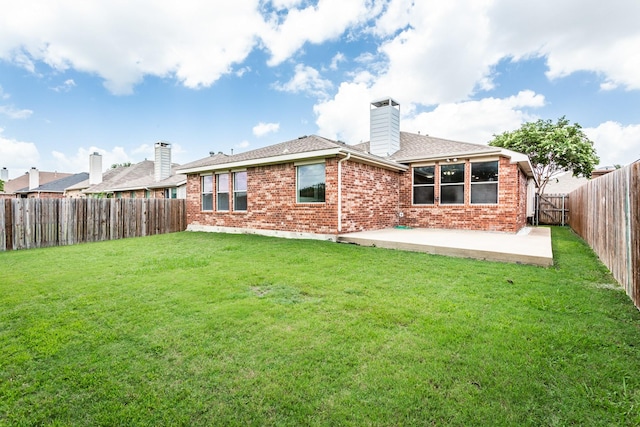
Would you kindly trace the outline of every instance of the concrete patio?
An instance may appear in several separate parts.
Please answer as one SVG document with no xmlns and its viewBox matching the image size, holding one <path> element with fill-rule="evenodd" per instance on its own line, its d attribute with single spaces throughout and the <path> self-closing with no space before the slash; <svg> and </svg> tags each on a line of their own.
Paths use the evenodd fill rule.
<svg viewBox="0 0 640 427">
<path fill-rule="evenodd" d="M 551 242 L 551 228 L 537 227 L 527 227 L 516 234 L 509 233 L 460 230 L 426 229 L 422 228 L 410 229 L 397 228 L 349 233 L 338 236 L 337 242 L 393 249 L 422 252 L 433 254 L 496 261 L 536 265 L 545 267 L 553 265 L 553 256 Z"/>
</svg>

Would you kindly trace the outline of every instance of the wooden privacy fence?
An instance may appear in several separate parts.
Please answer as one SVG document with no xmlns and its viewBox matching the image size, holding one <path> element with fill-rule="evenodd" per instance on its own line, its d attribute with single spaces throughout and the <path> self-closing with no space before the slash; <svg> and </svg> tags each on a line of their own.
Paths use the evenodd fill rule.
<svg viewBox="0 0 640 427">
<path fill-rule="evenodd" d="M 568 195 L 564 194 L 543 194 L 541 195 L 536 195 L 536 206 L 535 221 L 536 225 L 540 224 L 551 225 L 559 225 L 563 226 L 567 224 L 567 220 L 569 211 L 568 206 Z"/>
<path fill-rule="evenodd" d="M 186 230 L 186 201 L 181 199 L 33 199 L 10 199 L 0 200 L 0 251 L 57 246 L 143 236 L 181 231 Z"/>
<path fill-rule="evenodd" d="M 640 310 L 640 160 L 626 167 L 592 180 L 578 189 L 570 193 L 569 204 L 570 215 L 569 226 L 590 245 L 615 278 L 624 288 L 636 306 Z"/>
</svg>

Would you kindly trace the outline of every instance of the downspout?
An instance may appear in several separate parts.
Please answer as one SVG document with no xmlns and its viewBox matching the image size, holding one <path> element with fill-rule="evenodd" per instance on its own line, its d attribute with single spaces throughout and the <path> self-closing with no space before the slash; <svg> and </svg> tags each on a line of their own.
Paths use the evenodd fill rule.
<svg viewBox="0 0 640 427">
<path fill-rule="evenodd" d="M 350 159 L 352 153 L 348 152 L 346 157 L 338 161 L 338 225 L 337 229 L 339 234 L 342 230 L 342 163 Z"/>
</svg>

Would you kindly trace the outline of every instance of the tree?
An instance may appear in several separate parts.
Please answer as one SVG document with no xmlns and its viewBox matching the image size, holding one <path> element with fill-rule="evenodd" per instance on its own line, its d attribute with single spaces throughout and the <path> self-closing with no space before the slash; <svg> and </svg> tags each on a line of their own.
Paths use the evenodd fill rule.
<svg viewBox="0 0 640 427">
<path fill-rule="evenodd" d="M 4 191 L 4 181 L 2 180 L 0 180 L 0 191 Z"/>
<path fill-rule="evenodd" d="M 587 137 L 578 123 L 571 125 L 564 115 L 554 123 L 550 120 L 540 120 L 523 124 L 521 128 L 517 130 L 496 135 L 489 145 L 504 148 L 523 153 L 528 155 L 533 168 L 533 172 L 539 184 L 538 193 L 542 194 L 549 179 L 563 172 L 572 171 L 574 176 L 582 176 L 589 177 L 599 161 L 592 142 Z"/>
<path fill-rule="evenodd" d="M 133 164 L 130 162 L 127 162 L 123 163 L 116 163 L 111 165 L 111 168 L 114 169 L 118 168 L 119 167 L 129 167 Z"/>
</svg>

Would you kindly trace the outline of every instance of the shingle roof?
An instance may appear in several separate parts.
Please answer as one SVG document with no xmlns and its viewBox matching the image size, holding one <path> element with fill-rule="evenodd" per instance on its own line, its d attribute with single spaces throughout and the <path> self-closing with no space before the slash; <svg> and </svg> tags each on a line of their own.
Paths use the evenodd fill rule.
<svg viewBox="0 0 640 427">
<path fill-rule="evenodd" d="M 177 174 L 159 182 L 155 181 L 154 170 L 154 162 L 149 160 L 144 161 L 128 166 L 121 166 L 112 170 L 107 171 L 103 177 L 103 182 L 86 188 L 85 193 L 108 193 L 116 191 L 126 191 L 150 188 L 168 188 L 176 186 L 186 182 L 186 175 Z M 175 174 L 178 165 L 172 165 L 172 170 Z"/>
<path fill-rule="evenodd" d="M 9 180 L 5 182 L 4 189 L 3 193 L 7 194 L 11 194 L 23 189 L 29 185 L 29 176 L 28 172 L 14 179 Z M 54 181 L 66 177 L 74 175 L 70 173 L 50 172 L 39 171 L 39 180 L 40 184 L 45 184 L 49 182 Z"/>
<path fill-rule="evenodd" d="M 282 161 L 291 161 L 291 157 L 304 158 L 311 158 L 315 155 L 335 155 L 339 152 L 357 155 L 361 160 L 373 162 L 389 168 L 401 170 L 407 168 L 395 162 L 372 155 L 355 146 L 315 135 L 301 137 L 296 139 L 261 148 L 234 155 L 225 155 L 221 153 L 183 165 L 177 170 L 189 173 L 196 171 L 205 171 L 209 166 L 212 170 L 218 167 L 222 168 L 228 165 L 236 167 L 240 164 L 246 165 L 267 163 L 271 161 L 277 162 Z"/>
<path fill-rule="evenodd" d="M 68 187 L 78 183 L 79 182 L 86 179 L 89 175 L 88 173 L 84 172 L 68 176 L 52 181 L 48 182 L 37 187 L 33 189 L 26 187 L 16 191 L 16 193 L 48 192 L 53 193 L 63 193 Z"/>
<path fill-rule="evenodd" d="M 188 173 L 201 172 L 211 169 L 223 168 L 228 166 L 251 165 L 255 160 L 255 164 L 264 164 L 270 161 L 291 161 L 291 157 L 286 155 L 307 154 L 311 157 L 317 152 L 325 151 L 324 154 L 350 153 L 362 161 L 375 163 L 382 166 L 399 170 L 406 169 L 408 163 L 424 160 L 431 160 L 455 157 L 495 154 L 511 155 L 516 153 L 507 153 L 503 149 L 486 145 L 469 143 L 404 132 L 400 132 L 400 149 L 388 157 L 384 158 L 369 153 L 369 142 L 351 145 L 314 135 L 301 137 L 296 139 L 234 155 L 226 155 L 221 153 L 183 165 L 178 170 Z M 336 149 L 335 152 L 325 150 Z"/>
<path fill-rule="evenodd" d="M 221 153 L 182 165 L 178 170 L 187 169 L 231 163 L 262 159 L 289 154 L 304 153 L 345 146 L 346 144 L 334 141 L 315 135 L 310 135 L 269 146 L 233 155 L 226 155 Z"/>
<path fill-rule="evenodd" d="M 491 147 L 486 145 L 469 143 L 439 138 L 406 132 L 400 132 L 400 149 L 387 158 L 401 163 L 408 161 L 423 160 L 474 154 L 481 154 L 500 153 L 501 149 L 497 147 Z M 363 150 L 369 151 L 369 141 L 355 146 Z"/>
</svg>

